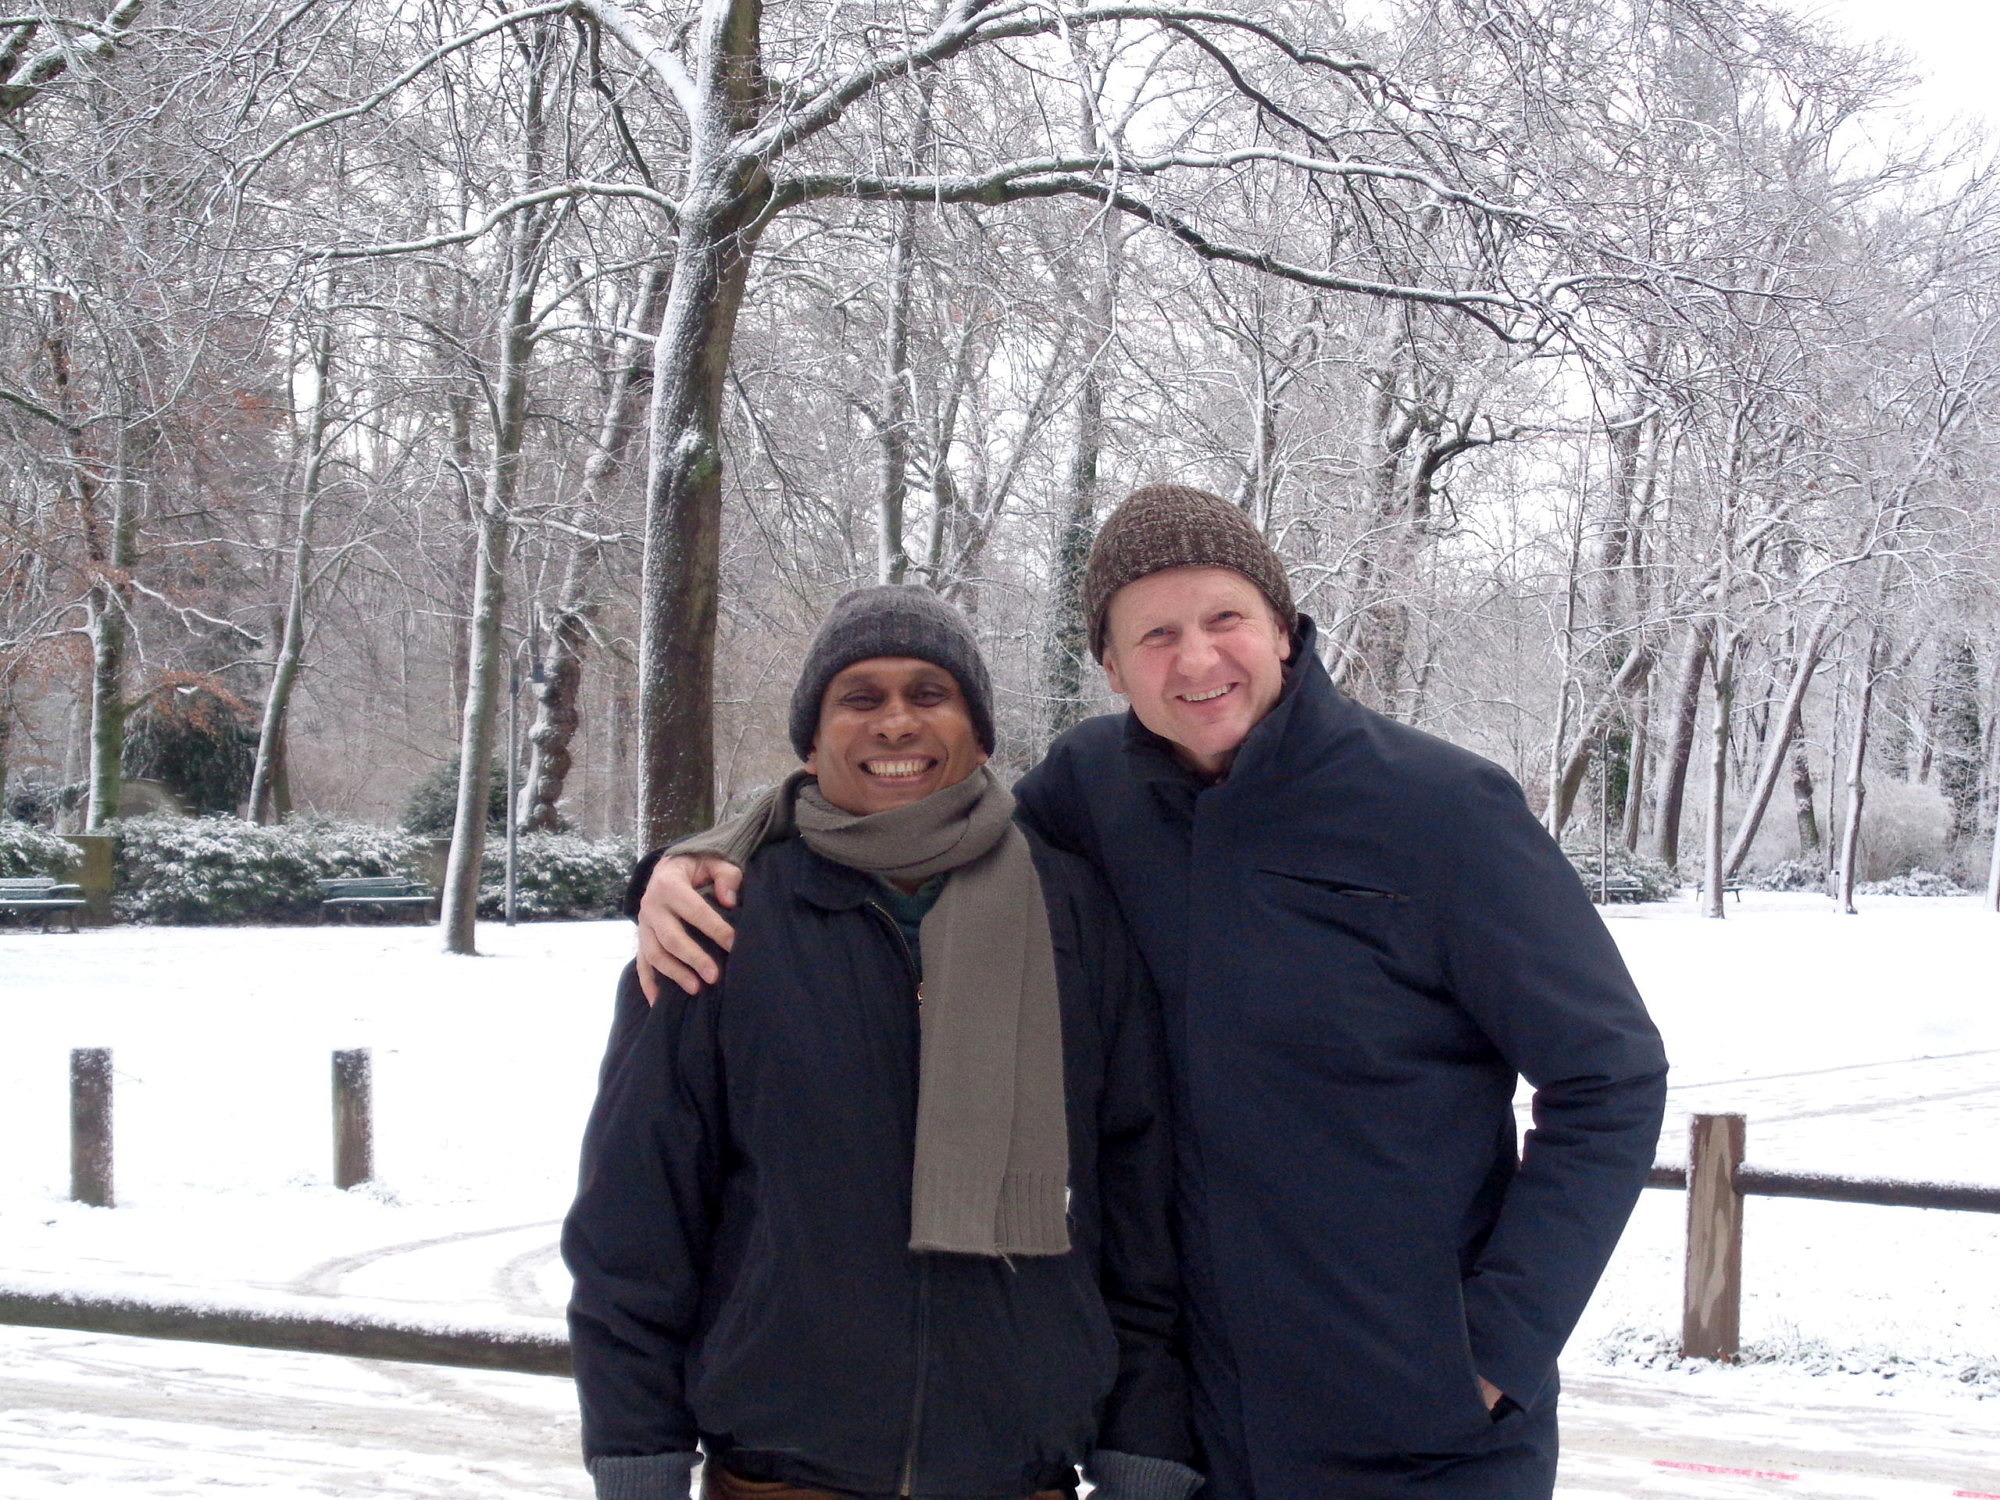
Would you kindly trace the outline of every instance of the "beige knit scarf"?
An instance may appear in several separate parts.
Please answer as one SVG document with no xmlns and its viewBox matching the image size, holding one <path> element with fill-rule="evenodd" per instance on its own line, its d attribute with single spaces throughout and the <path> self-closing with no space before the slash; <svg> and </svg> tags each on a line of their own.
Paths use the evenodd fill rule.
<svg viewBox="0 0 2000 1500">
<path fill-rule="evenodd" d="M 994 1256 L 1062 1254 L 1070 1248 L 1067 1227 L 1068 1142 L 1060 1012 L 1054 956 L 1040 882 L 1026 838 L 1013 823 L 1014 797 L 983 766 L 965 780 L 907 807 L 862 817 L 829 804 L 811 779 L 795 783 L 793 817 L 807 846 L 833 862 L 893 880 L 921 881 L 942 873 L 949 877 L 920 929 L 923 966 L 919 1086 L 910 1248 Z"/>
</svg>

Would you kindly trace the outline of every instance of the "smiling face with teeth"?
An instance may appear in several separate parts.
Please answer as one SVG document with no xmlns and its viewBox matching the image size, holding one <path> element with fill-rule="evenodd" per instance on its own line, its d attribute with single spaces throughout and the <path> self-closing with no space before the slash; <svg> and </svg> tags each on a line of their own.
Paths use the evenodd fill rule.
<svg viewBox="0 0 2000 1500">
<path fill-rule="evenodd" d="M 950 671 L 918 658 L 878 657 L 855 662 L 834 676 L 823 695 L 815 740 L 805 768 L 817 777 L 822 795 L 841 810 L 864 816 L 908 805 L 965 779 L 988 760 L 964 694 Z"/>
<path fill-rule="evenodd" d="M 1257 585 L 1230 567 L 1185 566 L 1153 572 L 1124 586 L 1109 600 L 1103 664 L 1114 690 L 1127 698 L 1143 725 L 1174 744 L 1177 758 L 1200 774 L 1216 778 L 1225 772 L 1250 731 L 1276 703 L 1284 687 L 1284 666 L 1292 651 L 1290 635 Z"/>
</svg>

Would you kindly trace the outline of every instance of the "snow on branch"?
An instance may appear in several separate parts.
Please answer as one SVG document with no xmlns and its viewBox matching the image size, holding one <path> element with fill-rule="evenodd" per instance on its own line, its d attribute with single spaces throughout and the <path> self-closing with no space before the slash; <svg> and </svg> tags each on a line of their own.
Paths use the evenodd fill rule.
<svg viewBox="0 0 2000 1500">
<path fill-rule="evenodd" d="M 66 39 L 21 61 L 14 47 L 8 47 L 6 78 L 0 82 L 0 121 L 4 121 L 34 100 L 47 85 L 66 72 L 78 58 L 106 59 L 129 39 L 143 7 L 143 0 L 116 0 L 100 22 L 78 21 L 46 16 L 10 17 L 0 21 L 0 29 L 14 29 L 21 33 L 16 44 L 23 47 L 38 25 L 71 26 L 88 34 L 74 41 Z"/>
<path fill-rule="evenodd" d="M 1199 7 L 1144 4 L 1083 5 L 1068 9 L 1039 0 L 1000 4 L 963 0 L 949 7 L 929 35 L 915 44 L 866 62 L 807 98 L 794 113 L 753 134 L 741 144 L 744 155 L 770 161 L 839 120 L 849 107 L 887 81 L 941 65 L 971 47 L 1121 21 L 1160 22 L 1218 56 L 1220 50 L 1188 29 L 1197 23 L 1231 28 L 1274 46 L 1295 64 L 1323 67 L 1353 80 L 1368 79 L 1386 87 L 1390 80 L 1371 64 L 1357 59 L 1338 57 L 1300 45 L 1272 27 L 1238 14 Z M 1243 83 L 1239 71 L 1225 62 L 1231 80 L 1260 103 L 1269 103 Z"/>
<path fill-rule="evenodd" d="M 478 240 L 515 213 L 553 202 L 588 196 L 631 197 L 650 202 L 674 216 L 678 206 L 674 199 L 642 185 L 585 181 L 571 181 L 517 196 L 498 206 L 472 226 L 419 239 L 360 246 L 334 246 L 318 252 L 322 259 L 335 260 L 390 256 L 432 250 Z"/>
<path fill-rule="evenodd" d="M 590 16 L 620 41 L 666 85 L 690 123 L 696 118 L 701 104 L 700 93 L 693 79 L 673 52 L 652 35 L 617 0 L 578 0 L 578 8 Z"/>
<path fill-rule="evenodd" d="M 1236 264 L 1303 285 L 1390 300 L 1453 308 L 1466 313 L 1506 342 L 1521 342 L 1524 335 L 1505 326 L 1502 319 L 1544 321 L 1553 316 L 1552 310 L 1535 302 L 1495 292 L 1461 291 L 1358 279 L 1289 262 L 1267 252 L 1213 238 L 1177 214 L 1150 203 L 1100 178 L 1075 172 L 1045 170 L 1049 164 L 1014 163 L 988 173 L 929 177 L 814 176 L 785 179 L 778 187 L 776 201 L 779 207 L 814 198 L 845 197 L 868 200 L 995 204 L 1037 198 L 1072 196 L 1091 198 L 1164 231 L 1203 259 Z"/>
<path fill-rule="evenodd" d="M 564 14 L 574 9 L 576 0 L 558 0 L 504 13 L 446 41 L 417 60 L 381 88 L 353 104 L 306 120 L 282 133 L 276 140 L 247 158 L 236 170 L 235 181 L 241 187 L 270 159 L 298 139 L 332 125 L 369 113 L 445 58 L 492 34 L 540 17 Z"/>
</svg>

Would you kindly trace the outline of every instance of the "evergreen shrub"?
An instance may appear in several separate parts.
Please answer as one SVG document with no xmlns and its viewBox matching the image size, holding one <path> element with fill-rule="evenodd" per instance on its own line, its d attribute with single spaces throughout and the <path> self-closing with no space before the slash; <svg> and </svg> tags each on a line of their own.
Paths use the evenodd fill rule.
<svg viewBox="0 0 2000 1500">
<path fill-rule="evenodd" d="M 435 837 L 450 836 L 454 829 L 460 760 L 456 754 L 419 779 L 408 794 L 400 825 L 406 833 Z M 505 768 L 496 760 L 489 781 L 488 810 L 488 839 L 504 831 L 507 814 Z"/>
<path fill-rule="evenodd" d="M 619 916 L 633 861 L 631 850 L 616 841 L 595 841 L 575 834 L 532 832 L 519 835 L 517 854 L 516 913 L 519 920 L 575 920 Z M 488 836 L 483 864 L 479 911 L 481 918 L 500 919 L 504 914 L 505 834 Z"/>
<path fill-rule="evenodd" d="M 64 839 L 35 824 L 0 818 L 0 878 L 25 878 L 45 875 L 61 880 L 73 871 L 80 859 L 80 851 Z"/>
<path fill-rule="evenodd" d="M 1606 873 L 1610 879 L 1629 878 L 1639 883 L 1642 901 L 1670 900 L 1678 888 L 1673 869 L 1659 859 L 1626 849 L 1621 844 L 1614 844 L 1609 851 Z M 1593 843 L 1587 846 L 1565 846 L 1564 851 L 1585 887 L 1594 890 L 1599 877 L 1599 848 Z"/>
<path fill-rule="evenodd" d="M 117 835 L 114 913 L 120 921 L 173 924 L 306 922 L 319 919 L 322 879 L 418 874 L 424 839 L 373 825 L 302 816 L 277 825 L 255 825 L 227 816 L 190 819 L 156 815 L 115 821 L 106 830 Z"/>
</svg>

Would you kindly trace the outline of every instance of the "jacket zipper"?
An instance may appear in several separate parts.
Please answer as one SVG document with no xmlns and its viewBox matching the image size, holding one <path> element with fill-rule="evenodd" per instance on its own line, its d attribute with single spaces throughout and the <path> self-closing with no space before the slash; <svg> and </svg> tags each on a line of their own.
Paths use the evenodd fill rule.
<svg viewBox="0 0 2000 1500">
<path fill-rule="evenodd" d="M 908 1437 L 898 1491 L 903 1500 L 914 1500 L 914 1474 L 923 1423 L 929 1332 L 931 1261 L 927 1253 L 915 1252 L 918 1256 L 917 1329 L 914 1366 L 915 1372 Z M 915 999 L 920 1014 L 923 1001 L 923 989 L 915 957 L 899 925 L 885 908 L 874 902 L 867 902 L 868 908 L 880 916 L 894 938 L 908 971 L 915 982 Z"/>
<path fill-rule="evenodd" d="M 914 1472 L 924 1413 L 925 1378 L 928 1352 L 931 1267 L 929 1254 L 918 1252 L 918 1305 L 916 1367 L 909 1436 L 904 1462 L 899 1493 L 903 1500 L 911 1500 L 914 1495 Z"/>
</svg>

